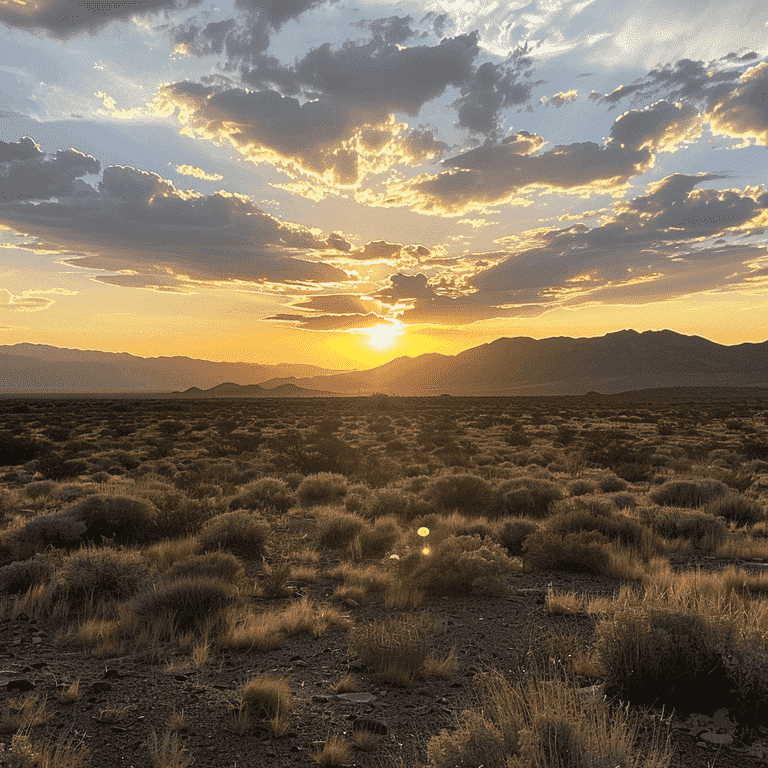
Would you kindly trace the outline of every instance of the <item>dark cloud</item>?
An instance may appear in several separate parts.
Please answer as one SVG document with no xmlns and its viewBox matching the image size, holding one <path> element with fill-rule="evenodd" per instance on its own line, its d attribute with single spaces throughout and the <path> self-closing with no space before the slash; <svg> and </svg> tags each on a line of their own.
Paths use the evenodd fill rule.
<svg viewBox="0 0 768 768">
<path fill-rule="evenodd" d="M 656 67 L 647 74 L 628 85 L 621 85 L 609 94 L 600 94 L 593 91 L 589 98 L 600 103 L 615 107 L 624 99 L 629 99 L 632 104 L 637 105 L 663 99 L 670 101 L 675 101 L 687 99 L 696 102 L 704 98 L 712 91 L 722 86 L 736 82 L 743 72 L 743 68 L 723 68 L 714 63 L 687 59 L 683 59 L 675 63 Z"/>
<path fill-rule="evenodd" d="M 28 141 L 0 147 L 5 156 L 22 156 L 4 163 L 0 184 L 13 184 L 14 195 L 0 196 L 0 223 L 37 239 L 28 246 L 68 254 L 69 263 L 100 270 L 135 273 L 142 277 L 128 281 L 123 277 L 110 282 L 126 285 L 143 283 L 152 287 L 169 287 L 169 276 L 176 285 L 187 278 L 204 281 L 336 282 L 346 280 L 346 273 L 334 267 L 305 257 L 323 253 L 341 255 L 346 241 L 337 233 L 324 240 L 311 230 L 273 218 L 246 197 L 225 192 L 205 196 L 176 189 L 173 183 L 153 173 L 129 167 L 111 166 L 105 169 L 98 189 L 84 194 L 73 187 L 73 176 L 98 172 L 99 162 L 72 149 L 51 155 L 33 153 Z"/>
<path fill-rule="evenodd" d="M 115 20 L 123 19 L 136 14 L 150 14 L 173 8 L 178 9 L 193 7 L 200 4 L 201 0 L 38 0 L 22 4 L 11 2 L 0 3 L 0 23 L 13 27 L 34 31 L 44 31 L 51 36 L 65 39 L 84 31 L 93 34 Z"/>
<path fill-rule="evenodd" d="M 753 139 L 764 146 L 768 146 L 768 63 L 764 61 L 744 73 L 734 88 L 725 93 L 720 90 L 710 99 L 708 119 L 713 132 L 746 139 Z"/>
<path fill-rule="evenodd" d="M 44 200 L 53 197 L 87 194 L 83 187 L 92 191 L 88 185 L 77 186 L 77 180 L 86 175 L 99 173 L 100 167 L 99 161 L 74 149 L 58 150 L 53 156 L 46 155 L 30 137 L 25 137 L 14 143 L 0 142 L 0 204 L 12 200 Z"/>
<path fill-rule="evenodd" d="M 296 66 L 296 78 L 305 87 L 342 101 L 365 107 L 376 113 L 399 111 L 415 116 L 425 103 L 441 95 L 449 85 L 458 86 L 468 81 L 473 75 L 473 61 L 479 52 L 478 34 L 474 32 L 446 40 L 435 46 L 415 46 L 402 49 L 376 36 L 368 43 L 348 45 L 334 51 L 328 43 L 309 52 Z"/>
<path fill-rule="evenodd" d="M 229 143 L 244 156 L 255 162 L 267 162 L 292 174 L 310 174 L 328 185 L 354 186 L 370 173 L 380 172 L 397 163 L 410 165 L 441 155 L 448 147 L 436 140 L 428 126 L 406 131 L 404 125 L 393 122 L 381 104 L 366 111 L 348 102 L 325 97 L 304 103 L 271 90 L 254 92 L 238 89 L 223 90 L 190 82 L 181 82 L 160 87 L 153 103 L 155 111 L 164 116 L 176 116 L 188 132 L 216 143 Z"/>
<path fill-rule="evenodd" d="M 295 323 L 299 328 L 314 331 L 324 331 L 347 330 L 357 328 L 374 327 L 385 320 L 374 313 L 362 314 L 305 316 L 294 314 L 278 314 L 264 319 L 269 320 Z"/>
<path fill-rule="evenodd" d="M 756 189 L 699 189 L 703 183 L 723 179 L 717 174 L 685 175 L 677 173 L 649 186 L 646 193 L 629 201 L 615 203 L 613 214 L 591 229 L 581 223 L 564 229 L 535 229 L 497 241 L 507 250 L 505 259 L 469 278 L 462 295 L 450 295 L 422 275 L 392 275 L 389 286 L 373 296 L 387 306 L 410 305 L 399 318 L 405 323 L 435 323 L 455 325 L 492 318 L 536 316 L 554 308 L 599 302 L 640 303 L 670 299 L 701 291 L 747 289 L 768 270 L 768 248 L 764 245 L 744 245 L 733 239 L 748 233 L 754 234 L 768 218 L 768 194 Z"/>
<path fill-rule="evenodd" d="M 702 120 L 695 107 L 662 101 L 640 110 L 630 110 L 617 118 L 604 145 L 588 142 L 557 146 L 546 152 L 538 152 L 545 143 L 541 137 L 522 131 L 506 138 L 500 143 L 488 143 L 442 162 L 449 169 L 436 175 L 425 175 L 403 182 L 391 184 L 385 193 L 373 201 L 382 206 L 409 206 L 423 213 L 454 216 L 500 204 L 529 205 L 530 201 L 527 196 L 534 187 L 582 195 L 607 194 L 621 195 L 631 178 L 651 167 L 658 152 L 673 152 L 683 143 L 696 140 L 702 133 Z"/>
<path fill-rule="evenodd" d="M 498 137 L 500 116 L 503 109 L 524 104 L 530 101 L 532 89 L 547 81 L 541 80 L 531 81 L 533 59 L 528 56 L 528 46 L 523 46 L 511 53 L 504 62 L 496 64 L 489 62 L 481 64 L 460 86 L 461 96 L 453 104 L 458 114 L 458 125 L 475 133 L 485 136 L 495 141 Z"/>
<path fill-rule="evenodd" d="M 647 148 L 654 152 L 661 151 L 674 151 L 681 143 L 698 139 L 704 130 L 699 111 L 689 104 L 675 104 L 665 101 L 660 101 L 643 109 L 627 111 L 616 119 L 611 129 L 609 144 L 623 147 L 630 150 L 638 150 Z"/>
</svg>

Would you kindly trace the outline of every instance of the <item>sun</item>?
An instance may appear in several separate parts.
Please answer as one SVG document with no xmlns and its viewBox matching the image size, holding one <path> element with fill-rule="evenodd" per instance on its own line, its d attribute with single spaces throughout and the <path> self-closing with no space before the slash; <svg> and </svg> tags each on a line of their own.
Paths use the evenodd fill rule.
<svg viewBox="0 0 768 768">
<path fill-rule="evenodd" d="M 402 323 L 397 322 L 395 323 L 381 324 L 368 328 L 364 332 L 369 336 L 369 344 L 376 349 L 384 349 L 392 345 L 395 341 L 403 332 L 403 327 Z"/>
</svg>

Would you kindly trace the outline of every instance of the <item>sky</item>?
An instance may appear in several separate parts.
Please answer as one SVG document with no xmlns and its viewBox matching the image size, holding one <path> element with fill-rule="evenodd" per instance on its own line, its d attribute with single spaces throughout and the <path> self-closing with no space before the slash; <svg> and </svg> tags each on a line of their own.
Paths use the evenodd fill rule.
<svg viewBox="0 0 768 768">
<path fill-rule="evenodd" d="M 398 3 L 325 0 L 0 0 L 0 345 L 25 342 L 153 356 L 176 355 L 226 361 L 311 363 L 328 368 L 370 368 L 402 355 L 451 354 L 503 337 L 597 336 L 623 329 L 669 329 L 727 344 L 768 340 L 768 7 L 759 0 L 646 0 L 640 4 L 598 0 L 436 0 Z"/>
</svg>

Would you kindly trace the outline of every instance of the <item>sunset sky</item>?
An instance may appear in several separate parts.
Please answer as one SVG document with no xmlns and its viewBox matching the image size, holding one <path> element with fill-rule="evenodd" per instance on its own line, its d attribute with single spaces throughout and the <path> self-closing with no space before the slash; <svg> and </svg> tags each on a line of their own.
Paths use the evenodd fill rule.
<svg viewBox="0 0 768 768">
<path fill-rule="evenodd" d="M 727 344 L 768 340 L 768 9 L 758 0 L 651 0 L 635 3 L 595 0 L 376 2 L 369 0 L 0 0 L 0 344 L 31 342 L 86 349 L 264 363 L 303 362 L 336 368 L 373 367 L 397 356 L 437 352 L 452 354 L 503 336 L 596 336 L 625 328 L 674 330 Z"/>
</svg>

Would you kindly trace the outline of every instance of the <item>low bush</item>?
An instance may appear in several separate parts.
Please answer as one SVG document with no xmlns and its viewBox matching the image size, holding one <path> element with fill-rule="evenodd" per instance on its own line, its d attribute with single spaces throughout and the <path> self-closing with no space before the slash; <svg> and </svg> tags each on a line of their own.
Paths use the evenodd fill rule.
<svg viewBox="0 0 768 768">
<path fill-rule="evenodd" d="M 295 504 L 295 496 L 287 483 L 275 478 L 266 477 L 254 481 L 240 488 L 237 494 L 231 501 L 229 505 L 231 509 L 245 509 L 254 510 L 272 508 L 284 513 Z"/>
<path fill-rule="evenodd" d="M 145 542 L 153 539 L 156 535 L 157 508 L 148 500 L 128 496 L 96 494 L 81 499 L 63 511 L 71 517 L 85 524 L 84 538 L 89 542 L 100 543 L 105 539 L 112 539 L 119 544 Z"/>
<path fill-rule="evenodd" d="M 221 549 L 248 560 L 260 559 L 267 552 L 267 544 L 271 531 L 269 523 L 257 514 L 243 510 L 236 510 L 213 517 L 204 525 L 199 537 L 203 551 L 208 552 Z"/>
<path fill-rule="evenodd" d="M 736 493 L 731 492 L 717 498 L 705 505 L 703 511 L 716 517 L 721 517 L 739 527 L 751 526 L 765 519 L 765 510 L 763 505 L 757 501 Z"/>
<path fill-rule="evenodd" d="M 453 729 L 443 729 L 426 744 L 427 768 L 458 768 L 462 766 L 482 766 L 489 768 L 594 768 L 605 766 L 626 766 L 630 768 L 668 768 L 671 761 L 670 751 L 656 735 L 645 741 L 640 742 L 638 721 L 632 719 L 626 710 L 612 709 L 607 701 L 580 696 L 570 683 L 562 680 L 543 680 L 535 673 L 513 684 L 496 671 L 475 676 L 479 697 L 479 708 L 461 712 Z"/>
<path fill-rule="evenodd" d="M 635 606 L 617 612 L 597 626 L 597 650 L 605 670 L 605 692 L 609 697 L 639 705 L 677 708 L 685 713 L 699 712 L 712 714 L 724 704 L 725 693 L 730 690 L 727 672 L 723 662 L 723 649 L 729 645 L 729 630 L 724 622 L 717 622 L 692 612 L 666 610 Z"/>
<path fill-rule="evenodd" d="M 556 570 L 587 573 L 601 575 L 606 574 L 610 568 L 611 558 L 607 538 L 595 531 L 582 531 L 562 534 L 543 528 L 528 536 L 523 545 L 523 558 L 526 564 L 535 570 Z"/>
<path fill-rule="evenodd" d="M 664 483 L 649 494 L 650 499 L 655 503 L 664 506 L 686 507 L 691 508 L 700 507 L 709 502 L 724 495 L 728 492 L 727 486 L 716 480 L 705 479 L 701 480 L 680 480 L 668 481 Z"/>
<path fill-rule="evenodd" d="M 52 603 L 63 600 L 70 609 L 84 609 L 91 605 L 116 600 L 127 600 L 149 584 L 150 570 L 146 561 L 140 553 L 128 550 L 117 550 L 110 548 L 88 548 L 71 553 L 64 558 L 56 572 L 50 586 Z"/>
<path fill-rule="evenodd" d="M 347 481 L 344 475 L 327 472 L 308 475 L 300 484 L 295 492 L 300 503 L 304 506 L 319 504 L 340 502 L 348 494 Z"/>
<path fill-rule="evenodd" d="M 372 525 L 364 527 L 358 534 L 352 544 L 353 550 L 357 549 L 362 557 L 381 557 L 391 550 L 399 540 L 402 534 L 402 530 L 395 519 L 391 517 L 381 517 Z"/>
<path fill-rule="evenodd" d="M 34 586 L 47 582 L 51 574 L 51 566 L 46 560 L 39 558 L 35 558 L 28 560 L 21 560 L 0 568 L 0 593 L 11 594 L 22 594 Z"/>
<path fill-rule="evenodd" d="M 507 590 L 506 577 L 518 568 L 499 544 L 489 539 L 484 540 L 476 536 L 450 536 L 436 543 L 431 551 L 426 553 L 419 551 L 412 552 L 400 561 L 400 575 L 403 580 L 414 584 L 433 594 L 438 594 L 469 590 L 488 595 L 504 594 Z"/>
<path fill-rule="evenodd" d="M 320 516 L 318 522 L 318 545 L 323 548 L 339 548 L 348 546 L 353 539 L 361 532 L 366 524 L 365 520 L 358 515 L 339 511 L 332 511 Z"/>
<path fill-rule="evenodd" d="M 506 481 L 500 484 L 497 490 L 499 498 L 499 511 L 501 515 L 522 517 L 539 518 L 545 517 L 549 512 L 551 505 L 563 497 L 563 490 L 555 483 L 537 478 L 526 477 L 518 479 Z"/>
<path fill-rule="evenodd" d="M 535 532 L 539 527 L 537 523 L 532 520 L 523 518 L 517 518 L 519 519 L 507 520 L 501 523 L 496 533 L 496 537 L 500 544 L 513 556 L 521 556 L 523 553 L 523 545 L 527 538 Z"/>
<path fill-rule="evenodd" d="M 602 478 L 601 478 L 598 484 L 600 490 L 606 493 L 612 493 L 624 491 L 628 487 L 628 483 L 626 480 L 615 475 L 608 475 Z"/>
<path fill-rule="evenodd" d="M 640 509 L 640 516 L 644 523 L 650 526 L 660 536 L 670 539 L 684 539 L 690 541 L 696 546 L 707 546 L 711 548 L 725 540 L 728 530 L 723 520 L 703 511 L 697 510 L 688 511 L 658 507 Z"/>
<path fill-rule="evenodd" d="M 553 513 L 544 525 L 545 529 L 559 535 L 565 535 L 582 531 L 594 531 L 599 533 L 609 541 L 615 541 L 627 548 L 632 548 L 645 558 L 659 553 L 662 548 L 661 542 L 656 535 L 640 522 L 616 511 L 611 504 L 594 499 L 587 501 L 579 499 L 561 501 L 553 507 Z"/>
<path fill-rule="evenodd" d="M 168 633 L 173 636 L 178 632 L 201 628 L 208 623 L 215 623 L 223 611 L 234 603 L 237 598 L 237 592 L 231 584 L 217 578 L 195 577 L 185 577 L 175 580 L 159 584 L 136 595 L 130 604 L 131 613 L 143 624 L 168 621 Z"/>
<path fill-rule="evenodd" d="M 214 551 L 201 554 L 193 554 L 182 559 L 173 564 L 163 575 L 165 580 L 171 581 L 183 578 L 194 578 L 215 579 L 230 584 L 236 585 L 242 581 L 245 573 L 243 564 L 237 556 L 228 552 Z"/>
<path fill-rule="evenodd" d="M 458 510 L 464 513 L 472 513 L 480 515 L 488 515 L 494 495 L 492 486 L 484 479 L 475 475 L 466 473 L 451 475 L 444 475 L 433 480 L 425 489 L 425 493 L 440 509 L 449 510 Z"/>
<path fill-rule="evenodd" d="M 83 539 L 86 529 L 86 524 L 66 514 L 60 512 L 40 515 L 27 521 L 24 526 L 10 533 L 7 538 L 7 545 L 16 559 L 25 559 L 52 548 L 57 549 L 67 549 L 77 547 Z"/>
</svg>

